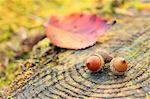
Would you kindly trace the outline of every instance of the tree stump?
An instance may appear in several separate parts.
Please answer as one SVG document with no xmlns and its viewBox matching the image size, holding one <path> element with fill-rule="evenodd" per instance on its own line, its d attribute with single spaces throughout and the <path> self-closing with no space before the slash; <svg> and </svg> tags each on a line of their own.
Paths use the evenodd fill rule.
<svg viewBox="0 0 150 99">
<path fill-rule="evenodd" d="M 64 98 L 68 99 L 77 98 L 82 98 L 80 99 L 87 98 L 91 99 L 108 98 L 144 98 L 150 96 L 150 16 L 148 15 L 135 17 L 131 19 L 129 18 L 126 22 L 121 24 L 116 24 L 113 28 L 112 26 L 111 30 L 105 35 L 110 39 L 101 43 L 97 43 L 93 46 L 86 49 L 78 50 L 72 50 L 62 49 L 54 46 L 50 43 L 43 47 L 36 46 L 33 50 L 33 54 L 30 59 L 26 61 L 23 65 L 24 69 L 25 69 L 22 75 L 18 76 L 14 82 L 10 86 L 8 92 L 4 92 L 3 95 L 5 97 L 13 97 L 13 99 L 42 99 L 57 98 L 55 99 Z M 129 67 L 126 73 L 122 76 L 117 76 L 112 73 L 109 68 L 110 64 L 106 64 L 101 72 L 95 73 L 90 72 L 84 65 L 85 60 L 91 55 L 95 53 L 99 53 L 100 48 L 106 50 L 112 54 L 112 55 L 117 56 L 124 57 L 129 63 Z"/>
</svg>

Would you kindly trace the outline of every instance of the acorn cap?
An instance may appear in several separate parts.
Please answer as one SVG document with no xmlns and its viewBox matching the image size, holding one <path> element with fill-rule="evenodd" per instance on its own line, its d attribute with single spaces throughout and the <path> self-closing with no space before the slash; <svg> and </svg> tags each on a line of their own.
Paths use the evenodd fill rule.
<svg viewBox="0 0 150 99">
<path fill-rule="evenodd" d="M 104 65 L 104 60 L 102 56 L 100 55 L 95 55 L 91 56 L 87 59 L 86 64 L 85 64 L 88 69 L 93 72 L 97 72 L 101 70 L 103 65 Z"/>
<path fill-rule="evenodd" d="M 109 63 L 113 58 L 113 55 L 112 55 L 108 52 L 106 50 L 100 49 L 99 50 L 97 53 L 103 57 L 105 63 Z"/>
<path fill-rule="evenodd" d="M 110 63 L 111 66 L 110 67 L 111 70 L 114 74 L 119 75 L 123 75 L 127 69 L 128 67 L 128 63 L 124 58 L 120 57 L 116 57 L 115 59 L 114 57 Z"/>
</svg>

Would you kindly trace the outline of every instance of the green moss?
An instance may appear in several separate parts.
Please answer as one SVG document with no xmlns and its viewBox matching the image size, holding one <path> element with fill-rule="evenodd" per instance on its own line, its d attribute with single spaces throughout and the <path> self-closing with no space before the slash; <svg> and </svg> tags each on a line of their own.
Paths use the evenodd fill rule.
<svg viewBox="0 0 150 99">
<path fill-rule="evenodd" d="M 12 81 L 13 79 L 14 81 L 15 75 L 15 74 L 19 73 L 21 70 L 21 69 L 19 66 L 16 70 L 17 65 L 16 62 L 12 62 L 6 67 L 5 72 L 5 76 L 1 78 L 0 79 L 0 88 L 6 86 L 8 86 Z"/>
<path fill-rule="evenodd" d="M 8 86 L 11 82 L 11 80 L 9 80 L 5 77 L 4 77 L 0 79 L 0 88 L 4 86 Z"/>
<path fill-rule="evenodd" d="M 9 32 L 5 32 L 1 34 L 0 32 L 1 35 L 0 38 L 0 43 L 6 41 L 11 37 L 11 33 Z"/>
</svg>

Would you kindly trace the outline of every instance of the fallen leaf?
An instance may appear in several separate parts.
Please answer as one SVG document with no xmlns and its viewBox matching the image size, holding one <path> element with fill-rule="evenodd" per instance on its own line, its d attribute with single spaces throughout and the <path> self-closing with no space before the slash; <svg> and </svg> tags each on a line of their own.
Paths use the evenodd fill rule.
<svg viewBox="0 0 150 99">
<path fill-rule="evenodd" d="M 46 34 L 49 39 L 50 39 L 53 44 L 57 46 L 62 48 L 75 49 L 80 49 L 88 47 L 93 45 L 101 35 L 103 35 L 110 27 L 109 23 L 108 25 L 107 22 L 107 21 L 94 14 L 84 13 L 75 13 L 70 15 L 58 18 L 59 17 L 53 16 L 51 17 L 49 22 L 46 26 Z"/>
</svg>

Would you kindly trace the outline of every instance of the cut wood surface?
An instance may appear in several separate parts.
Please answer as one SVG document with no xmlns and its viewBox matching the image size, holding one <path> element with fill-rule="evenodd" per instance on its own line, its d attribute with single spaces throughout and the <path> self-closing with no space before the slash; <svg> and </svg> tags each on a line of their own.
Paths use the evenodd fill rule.
<svg viewBox="0 0 150 99">
<path fill-rule="evenodd" d="M 33 50 L 33 54 L 30 59 L 25 62 L 22 67 L 26 70 L 19 76 L 16 79 L 10 86 L 7 93 L 6 90 L 3 94 L 4 97 L 13 97 L 13 99 L 45 99 L 54 98 L 58 99 L 63 98 L 67 99 L 78 98 L 82 98 L 80 99 L 87 98 L 91 99 L 108 98 L 144 98 L 150 96 L 150 15 L 137 16 L 139 17 L 128 18 L 125 22 L 121 24 L 117 24 L 110 29 L 106 35 L 109 39 L 101 43 L 97 43 L 93 46 L 86 49 L 78 50 L 70 50 L 58 48 L 52 45 L 53 44 L 48 44 L 48 46 L 42 47 L 35 46 Z M 99 49 L 106 50 L 114 56 L 118 56 L 123 57 L 129 62 L 129 67 L 126 73 L 122 76 L 117 76 L 112 73 L 109 68 L 109 63 L 105 65 L 103 71 L 96 73 L 91 73 L 84 65 L 85 60 L 92 54 L 99 54 Z"/>
</svg>

